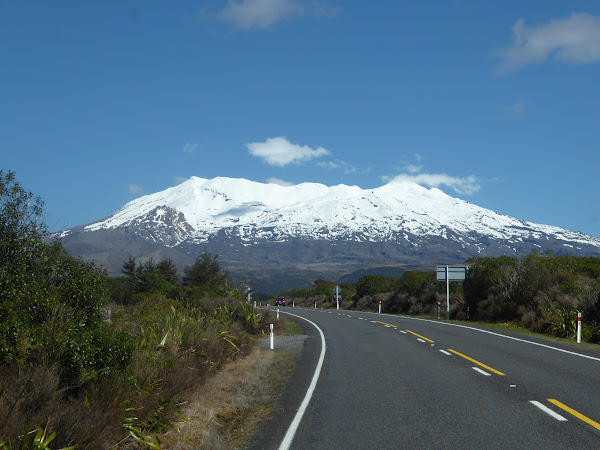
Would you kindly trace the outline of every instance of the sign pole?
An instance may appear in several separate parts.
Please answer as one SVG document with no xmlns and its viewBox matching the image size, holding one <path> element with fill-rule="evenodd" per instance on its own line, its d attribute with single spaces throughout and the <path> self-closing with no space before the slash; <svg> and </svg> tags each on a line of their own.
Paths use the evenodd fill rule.
<svg viewBox="0 0 600 450">
<path fill-rule="evenodd" d="M 449 267 L 450 266 L 446 265 L 446 282 L 447 300 L 447 320 L 449 320 L 449 308 L 450 310 L 449 303 L 449 296 L 450 298 L 449 291 L 449 280 L 448 271 Z"/>
</svg>

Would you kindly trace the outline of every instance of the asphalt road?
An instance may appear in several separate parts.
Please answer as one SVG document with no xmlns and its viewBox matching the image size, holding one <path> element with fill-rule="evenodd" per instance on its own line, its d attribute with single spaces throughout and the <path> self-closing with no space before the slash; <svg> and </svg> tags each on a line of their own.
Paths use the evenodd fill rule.
<svg viewBox="0 0 600 450">
<path fill-rule="evenodd" d="M 527 337 L 508 336 L 440 321 L 430 321 L 404 317 L 346 311 L 288 308 L 279 309 L 298 322 L 309 337 L 297 366 L 280 397 L 272 419 L 265 424 L 252 449 L 292 448 L 297 449 L 330 449 L 427 448 L 596 449 L 600 449 L 600 354 L 585 354 L 576 348 L 559 346 Z M 314 378 L 316 383 L 312 396 L 291 439 L 289 429 Z M 314 374 L 323 350 L 319 328 L 326 341 L 318 381 Z"/>
</svg>

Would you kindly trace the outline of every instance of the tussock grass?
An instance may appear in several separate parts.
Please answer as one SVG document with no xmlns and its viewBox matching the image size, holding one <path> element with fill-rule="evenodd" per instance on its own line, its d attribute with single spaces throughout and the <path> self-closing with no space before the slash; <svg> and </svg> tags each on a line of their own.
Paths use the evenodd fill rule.
<svg viewBox="0 0 600 450">
<path fill-rule="evenodd" d="M 163 448 L 178 449 L 228 449 L 240 447 L 251 438 L 253 430 L 271 413 L 273 403 L 280 389 L 294 365 L 296 356 L 288 352 L 275 352 L 256 347 L 248 356 L 230 363 L 191 394 L 181 411 L 188 420 L 177 423 L 175 428 L 162 436 Z"/>
</svg>

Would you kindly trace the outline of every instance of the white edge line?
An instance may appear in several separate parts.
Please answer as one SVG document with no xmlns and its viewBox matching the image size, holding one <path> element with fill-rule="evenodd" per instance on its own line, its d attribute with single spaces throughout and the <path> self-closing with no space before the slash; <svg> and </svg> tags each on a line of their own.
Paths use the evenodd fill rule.
<svg viewBox="0 0 600 450">
<path fill-rule="evenodd" d="M 451 353 L 445 350 L 441 349 L 439 351 L 444 354 L 448 356 L 451 356 Z"/>
<path fill-rule="evenodd" d="M 420 338 L 417 338 L 417 341 L 424 343 L 426 342 L 426 341 Z"/>
<path fill-rule="evenodd" d="M 477 367 L 472 367 L 472 369 L 485 376 L 491 376 L 491 374 Z"/>
<path fill-rule="evenodd" d="M 281 443 L 278 450 L 285 450 L 289 449 L 295 436 L 298 427 L 315 390 L 317 382 L 319 378 L 325 356 L 326 348 L 326 344 L 324 335 L 321 329 L 313 322 L 303 317 L 286 312 L 286 313 L 304 320 L 308 322 L 312 325 L 319 331 L 321 339 L 321 351 L 319 359 L 311 382 L 304 398 Z"/>
<path fill-rule="evenodd" d="M 559 414 L 555 412 L 541 403 L 537 401 L 533 400 L 528 401 L 541 410 L 555 419 L 559 421 L 568 421 L 566 418 Z"/>
</svg>

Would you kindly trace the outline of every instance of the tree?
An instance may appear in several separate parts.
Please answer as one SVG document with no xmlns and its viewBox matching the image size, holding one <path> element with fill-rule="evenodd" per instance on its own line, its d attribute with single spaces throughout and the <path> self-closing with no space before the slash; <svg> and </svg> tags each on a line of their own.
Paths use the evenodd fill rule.
<svg viewBox="0 0 600 450">
<path fill-rule="evenodd" d="M 0 170 L 0 262 L 1 266 L 7 266 L 16 262 L 16 260 L 27 255 L 32 256 L 41 242 L 41 238 L 48 232 L 42 217 L 43 203 L 39 197 L 34 198 L 33 194 L 25 191 L 16 180 L 14 172 L 5 173 Z"/>
<path fill-rule="evenodd" d="M 107 276 L 105 272 L 90 262 L 70 256 L 58 240 L 46 245 L 43 240 L 47 230 L 42 218 L 42 201 L 24 190 L 16 180 L 12 172 L 0 173 L 0 364 L 46 364 L 57 365 L 64 386 L 71 386 L 78 383 L 84 370 L 98 371 L 105 362 L 94 346 L 101 341 L 108 346 L 123 339 L 110 331 L 102 331 L 102 312 Z M 128 360 L 129 349 L 117 356 L 122 363 Z"/>
<path fill-rule="evenodd" d="M 183 286 L 207 292 L 222 291 L 229 289 L 228 276 L 228 272 L 221 268 L 217 261 L 218 255 L 213 256 L 206 249 L 199 255 L 191 266 L 184 269 Z"/>
<path fill-rule="evenodd" d="M 157 264 L 156 269 L 164 281 L 169 283 L 175 286 L 179 281 L 179 275 L 177 269 L 175 265 L 171 259 L 165 257 Z"/>
<path fill-rule="evenodd" d="M 117 299 L 120 303 L 126 303 L 132 300 L 134 295 L 140 293 L 152 293 L 159 292 L 168 297 L 173 298 L 177 297 L 179 293 L 177 285 L 179 281 L 179 275 L 175 266 L 171 259 L 165 257 L 155 264 L 153 258 L 150 258 L 144 262 L 138 263 L 135 257 L 130 255 L 127 261 L 124 261 L 122 270 L 125 280 L 121 283 L 113 282 L 113 287 L 118 290 L 125 287 L 127 292 L 117 291 L 113 291 L 113 298 Z"/>
</svg>

